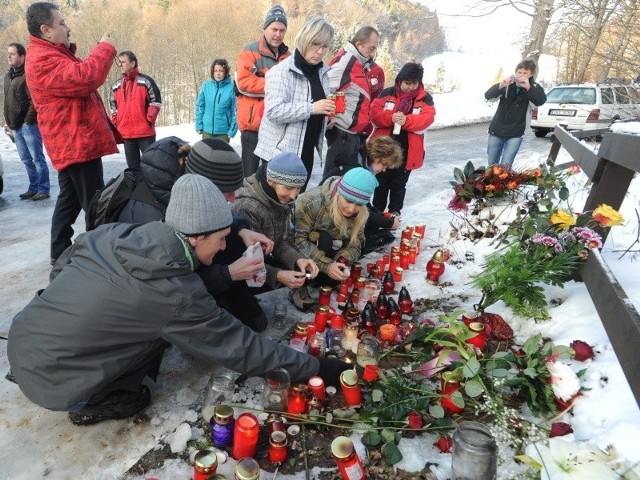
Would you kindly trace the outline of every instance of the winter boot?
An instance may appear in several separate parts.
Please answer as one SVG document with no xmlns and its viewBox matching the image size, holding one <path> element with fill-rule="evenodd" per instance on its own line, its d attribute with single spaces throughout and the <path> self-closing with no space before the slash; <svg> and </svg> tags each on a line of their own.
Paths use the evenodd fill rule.
<svg viewBox="0 0 640 480">
<path fill-rule="evenodd" d="M 294 289 L 289 292 L 289 300 L 293 303 L 297 310 L 304 312 L 308 312 L 314 307 L 316 303 L 311 296 L 308 289 L 308 286 L 304 285 L 301 288 Z"/>
<path fill-rule="evenodd" d="M 145 385 L 141 385 L 138 391 L 118 390 L 111 392 L 105 396 L 95 400 L 91 400 L 84 408 L 76 412 L 68 412 L 69 420 L 76 425 L 92 425 L 107 420 L 128 418 L 144 410 L 150 403 L 150 393 L 149 388 Z"/>
</svg>

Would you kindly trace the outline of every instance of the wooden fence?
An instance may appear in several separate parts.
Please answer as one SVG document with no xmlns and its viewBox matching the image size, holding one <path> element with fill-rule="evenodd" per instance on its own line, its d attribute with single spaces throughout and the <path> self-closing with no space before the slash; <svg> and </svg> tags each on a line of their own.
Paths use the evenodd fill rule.
<svg viewBox="0 0 640 480">
<path fill-rule="evenodd" d="M 584 207 L 583 211 L 591 210 L 601 203 L 605 203 L 616 209 L 619 209 L 636 172 L 640 171 L 640 136 L 610 132 L 606 130 L 570 133 L 564 127 L 560 126 L 555 129 L 553 142 L 547 163 L 555 169 L 562 169 L 572 165 L 579 165 L 593 183 Z M 585 284 L 607 333 L 636 400 L 640 407 L 640 315 L 632 304 L 621 286 L 606 264 L 599 252 L 595 252 L 579 267 L 579 275 Z M 597 154 L 580 139 L 597 135 L 603 137 Z M 561 146 L 565 148 L 573 160 L 565 164 L 554 165 Z M 603 241 L 606 237 L 607 231 L 603 231 Z"/>
</svg>

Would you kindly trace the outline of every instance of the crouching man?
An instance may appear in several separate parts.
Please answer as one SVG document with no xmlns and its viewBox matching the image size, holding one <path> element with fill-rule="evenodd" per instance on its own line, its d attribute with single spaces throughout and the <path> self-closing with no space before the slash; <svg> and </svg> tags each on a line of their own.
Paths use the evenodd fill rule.
<svg viewBox="0 0 640 480">
<path fill-rule="evenodd" d="M 172 344 L 190 354 L 251 376 L 260 375 L 278 367 L 287 369 L 294 381 L 318 374 L 329 384 L 337 385 L 339 374 L 350 366 L 336 360 L 318 359 L 267 339 L 253 331 L 217 305 L 194 270 L 201 264 L 210 265 L 215 255 L 224 248 L 233 218 L 222 193 L 207 178 L 187 173 L 175 183 L 163 222 L 156 221 L 144 225 L 110 224 L 79 236 L 74 244 L 62 254 L 52 270 L 50 286 L 40 292 L 14 319 L 9 333 L 8 354 L 10 365 L 20 389 L 34 403 L 51 410 L 68 411 L 70 420 L 76 425 L 87 425 L 110 419 L 126 418 L 143 410 L 150 402 L 150 391 L 142 382 L 146 376 L 156 379 L 165 348 Z"/>
</svg>

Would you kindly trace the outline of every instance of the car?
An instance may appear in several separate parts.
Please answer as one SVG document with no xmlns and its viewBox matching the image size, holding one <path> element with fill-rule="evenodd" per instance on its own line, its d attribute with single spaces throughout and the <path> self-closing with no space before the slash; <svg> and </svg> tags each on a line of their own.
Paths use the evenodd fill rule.
<svg viewBox="0 0 640 480">
<path fill-rule="evenodd" d="M 598 84 L 584 84 L 562 85 L 552 88 L 547 94 L 547 102 L 541 106 L 532 108 L 530 126 L 536 137 L 543 138 L 559 124 L 566 125 L 567 130 L 586 130 L 607 127 L 616 120 L 640 117 L 640 86 L 635 84 L 600 83 Z"/>
</svg>

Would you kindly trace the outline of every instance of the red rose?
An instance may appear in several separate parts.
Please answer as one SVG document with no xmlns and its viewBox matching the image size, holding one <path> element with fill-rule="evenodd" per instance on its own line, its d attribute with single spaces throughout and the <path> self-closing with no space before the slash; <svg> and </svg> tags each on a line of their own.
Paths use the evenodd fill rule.
<svg viewBox="0 0 640 480">
<path fill-rule="evenodd" d="M 593 348 L 585 342 L 580 340 L 574 340 L 569 346 L 574 350 L 575 354 L 574 353 L 574 358 L 579 361 L 585 361 L 588 359 L 594 359 L 595 355 Z"/>
<path fill-rule="evenodd" d="M 420 414 L 414 411 L 412 411 L 408 413 L 407 417 L 408 427 L 411 429 L 421 429 L 423 425 L 423 419 Z"/>
<path fill-rule="evenodd" d="M 557 422 L 552 424 L 550 434 L 550 438 L 558 436 L 563 436 L 574 432 L 570 424 L 563 422 Z"/>
<path fill-rule="evenodd" d="M 441 452 L 442 453 L 449 453 L 451 450 L 453 442 L 452 438 L 446 435 L 441 435 L 439 438 L 433 445 L 437 447 Z"/>
</svg>

